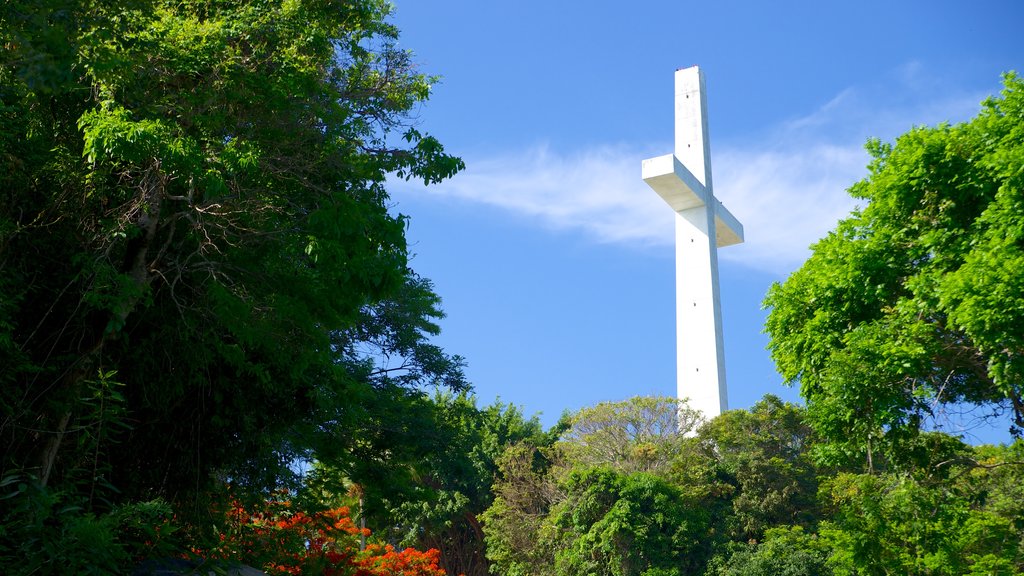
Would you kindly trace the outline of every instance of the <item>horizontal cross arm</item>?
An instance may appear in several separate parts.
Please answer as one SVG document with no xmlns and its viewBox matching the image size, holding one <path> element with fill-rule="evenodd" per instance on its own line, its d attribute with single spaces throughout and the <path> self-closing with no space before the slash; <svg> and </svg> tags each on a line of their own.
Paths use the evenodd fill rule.
<svg viewBox="0 0 1024 576">
<path fill-rule="evenodd" d="M 744 233 L 742 224 L 728 211 L 722 203 L 716 200 L 715 214 L 716 220 L 715 224 L 716 230 L 716 243 L 717 247 L 721 247 L 744 243 Z"/>
<path fill-rule="evenodd" d="M 706 205 L 710 196 L 713 205 L 709 208 L 715 210 L 716 246 L 721 247 L 742 243 L 744 239 L 742 224 L 716 199 L 710 195 L 704 185 L 672 154 L 642 161 L 642 176 L 645 182 L 677 212 Z"/>
<path fill-rule="evenodd" d="M 703 184 L 672 154 L 669 154 L 642 161 L 642 176 L 645 182 L 656 192 L 677 212 L 687 209 L 701 206 L 707 204 L 707 192 Z"/>
</svg>

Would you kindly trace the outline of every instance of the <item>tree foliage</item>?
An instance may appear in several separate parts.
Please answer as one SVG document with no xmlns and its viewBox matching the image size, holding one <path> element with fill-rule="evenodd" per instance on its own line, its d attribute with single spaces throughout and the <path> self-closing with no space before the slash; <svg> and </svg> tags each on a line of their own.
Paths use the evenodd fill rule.
<svg viewBox="0 0 1024 576">
<path fill-rule="evenodd" d="M 742 543 L 734 543 L 734 550 L 717 558 L 709 568 L 708 574 L 716 576 L 828 576 L 834 573 L 827 565 L 829 554 L 826 544 L 814 534 L 805 532 L 801 526 L 782 526 L 767 530 L 764 541 L 760 543 L 754 541 Z"/>
<path fill-rule="evenodd" d="M 553 527 L 556 531 L 555 573 L 560 575 L 583 574 L 618 576 L 662 575 L 667 576 L 697 573 L 710 555 L 712 541 L 706 537 L 710 523 L 709 513 L 662 478 L 643 472 L 626 473 L 606 468 L 583 468 L 571 471 L 561 484 L 566 497 L 553 510 Z"/>
<path fill-rule="evenodd" d="M 773 395 L 767 395 L 749 410 L 729 410 L 700 428 L 700 437 L 706 454 L 717 462 L 724 476 L 735 489 L 731 497 L 733 527 L 732 536 L 740 540 L 761 540 L 766 529 L 779 525 L 813 527 L 820 516 L 816 498 L 819 470 L 812 461 L 810 449 L 816 442 L 816 436 L 806 422 L 804 410 Z"/>
<path fill-rule="evenodd" d="M 368 529 L 357 527 L 346 506 L 310 513 L 295 508 L 290 500 L 283 499 L 278 495 L 248 508 L 236 500 L 228 500 L 218 538 L 205 547 L 195 547 L 191 550 L 193 569 L 215 571 L 236 564 L 254 565 L 272 576 L 311 574 L 327 576 L 391 576 L 397 574 L 405 576 L 445 576 L 446 572 L 438 566 L 439 552 L 433 549 L 423 552 L 410 548 L 399 550 L 390 545 L 373 542 L 364 546 L 360 543 L 372 534 Z"/>
<path fill-rule="evenodd" d="M 623 402 L 603 402 L 595 406 L 581 409 L 568 419 L 569 428 L 561 435 L 560 447 L 574 464 L 594 466 L 608 466 L 628 472 L 667 472 L 671 462 L 685 447 L 684 435 L 693 430 L 699 420 L 699 414 L 684 402 L 668 397 L 635 397 Z"/>
<path fill-rule="evenodd" d="M 384 179 L 390 173 L 431 183 L 451 175 L 463 166 L 434 140 L 411 127 L 409 114 L 427 97 L 432 79 L 414 70 L 409 52 L 396 48 L 397 30 L 385 21 L 391 6 L 382 0 L 341 1 L 269 0 L 261 2 L 14 0 L 0 13 L 0 120 L 0 385 L 1 473 L 33 473 L 43 485 L 84 486 L 91 502 L 99 491 L 113 499 L 164 497 L 184 501 L 225 478 L 259 488 L 287 481 L 296 458 L 334 458 L 353 474 L 382 475 L 381 467 L 428 448 L 418 439 L 430 416 L 420 384 L 466 388 L 458 359 L 428 343 L 441 312 L 430 284 L 408 269 L 404 217 L 390 213 Z"/>
<path fill-rule="evenodd" d="M 484 530 L 493 572 L 512 575 L 545 574 L 683 575 L 700 573 L 727 531 L 730 498 L 736 487 L 712 451 L 704 451 L 700 438 L 686 436 L 697 421 L 694 411 L 674 398 L 637 397 L 619 402 L 606 402 L 568 416 L 555 444 L 537 446 L 523 443 L 511 446 L 500 459 L 494 503 L 484 516 Z"/>
<path fill-rule="evenodd" d="M 871 468 L 874 459 L 914 434 L 924 423 L 942 422 L 943 412 L 970 404 L 1009 414 L 1018 435 L 1024 423 L 1024 347 L 1024 288 L 1019 271 L 1024 261 L 1024 181 L 1019 167 L 1024 163 L 1024 81 L 1009 73 L 1001 96 L 986 100 L 978 117 L 964 124 L 914 128 L 891 145 L 872 140 L 867 146 L 872 158 L 869 176 L 849 189 L 851 195 L 865 203 L 813 247 L 812 257 L 783 283 L 774 285 L 764 301 L 770 311 L 766 326 L 773 358 L 788 383 L 799 383 L 815 428 L 831 440 L 834 458 L 863 458 Z"/>
<path fill-rule="evenodd" d="M 512 576 L 549 576 L 554 574 L 554 547 L 550 542 L 550 528 L 549 515 L 553 506 L 562 498 L 562 493 L 557 486 L 552 471 L 554 456 L 550 446 L 537 446 L 528 442 L 521 442 L 509 446 L 497 460 L 498 472 L 492 487 L 494 499 L 491 505 L 481 516 L 486 545 L 486 555 L 492 566 L 492 572 Z"/>
<path fill-rule="evenodd" d="M 1024 497 L 1018 480 L 1024 465 L 1024 440 L 1009 446 L 972 447 L 945 433 L 927 432 L 907 440 L 871 473 L 815 463 L 822 439 L 812 430 L 806 409 L 768 395 L 749 410 L 730 410 L 699 427 L 693 437 L 665 428 L 659 442 L 673 447 L 667 465 L 641 470 L 637 466 L 651 462 L 629 448 L 647 445 L 651 438 L 631 433 L 630 416 L 655 405 L 669 408 L 668 415 L 678 406 L 674 399 L 637 398 L 581 410 L 567 418 L 568 423 L 588 422 L 587 431 L 599 430 L 624 441 L 611 453 L 604 442 L 595 453 L 571 423 L 553 445 L 514 444 L 500 458 L 493 505 L 482 517 L 492 573 L 512 575 L 762 575 L 822 576 L 836 574 L 1015 574 L 1024 569 Z M 594 454 L 615 453 L 617 458 L 594 460 Z M 651 427 L 664 419 L 653 417 Z"/>
<path fill-rule="evenodd" d="M 883 475 L 842 474 L 827 483 L 825 496 L 836 509 L 835 516 L 821 526 L 821 536 L 831 550 L 829 561 L 836 575 L 873 574 L 1015 574 L 1024 566 L 1024 545 L 1019 528 L 1021 517 L 1005 517 L 986 508 L 983 493 L 968 489 L 960 482 L 926 482 L 901 473 L 888 473 Z M 985 468 L 973 467 L 967 474 L 985 475 Z M 1007 462 L 1019 471 L 1021 462 Z"/>
<path fill-rule="evenodd" d="M 440 550 L 440 564 L 448 573 L 466 576 L 485 576 L 489 571 L 480 515 L 492 505 L 494 498 L 492 487 L 498 473 L 498 460 L 508 446 L 525 442 L 539 444 L 545 440 L 537 417 L 527 419 L 517 407 L 497 402 L 482 408 L 477 408 L 475 397 L 467 394 L 440 393 L 433 398 L 437 411 L 435 419 L 443 438 L 442 446 L 419 459 L 415 465 L 416 478 L 408 492 L 389 498 L 387 506 L 377 518 L 370 518 L 376 525 L 389 527 L 388 535 L 401 545 Z"/>
</svg>

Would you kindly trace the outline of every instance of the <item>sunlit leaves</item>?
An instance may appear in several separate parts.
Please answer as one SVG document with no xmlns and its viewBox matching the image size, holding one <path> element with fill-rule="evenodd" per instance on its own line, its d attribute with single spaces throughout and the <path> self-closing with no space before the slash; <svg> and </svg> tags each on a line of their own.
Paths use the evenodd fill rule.
<svg viewBox="0 0 1024 576">
<path fill-rule="evenodd" d="M 1024 284 L 1020 280 L 1023 208 L 1020 166 L 1024 163 L 1022 81 L 1009 74 L 1002 96 L 988 101 L 980 115 L 966 124 L 911 129 L 892 145 L 873 141 L 867 147 L 873 158 L 869 177 L 851 187 L 850 194 L 868 202 L 815 245 L 811 258 L 784 283 L 773 286 L 764 303 L 771 310 L 766 325 L 773 357 L 787 382 L 800 384 L 814 423 L 824 435 L 836 442 L 830 449 L 871 460 L 871 452 L 912 435 L 924 422 L 939 423 L 943 407 L 967 404 L 1008 408 L 1019 429 L 1024 419 L 1021 382 L 1024 347 Z"/>
<path fill-rule="evenodd" d="M 340 460 L 363 457 L 360 451 L 384 453 L 413 430 L 430 426 L 430 411 L 405 409 L 427 404 L 421 386 L 466 387 L 461 361 L 428 342 L 441 309 L 430 285 L 408 269 L 404 218 L 391 213 L 385 183 L 396 170 L 434 183 L 463 167 L 427 134 L 401 140 L 434 79 L 415 70 L 410 53 L 397 47 L 397 28 L 385 21 L 391 5 L 383 0 L 162 1 L 56 1 L 11 3 L 0 21 L 0 35 L 11 52 L 0 67 L 0 157 L 5 163 L 0 197 L 0 277 L 7 279 L 0 288 L 3 357 L 13 372 L 4 376 L 3 433 L 16 430 L 3 466 L 36 467 L 47 444 L 51 462 L 73 462 L 61 421 L 74 431 L 83 379 L 97 368 L 116 369 L 125 383 L 125 409 L 138 424 L 118 451 L 108 451 L 111 469 L 127 498 L 153 492 L 188 499 L 220 473 L 256 487 L 292 480 L 291 461 L 317 451 Z M 410 360 L 405 371 L 379 362 L 388 356 Z"/>
</svg>

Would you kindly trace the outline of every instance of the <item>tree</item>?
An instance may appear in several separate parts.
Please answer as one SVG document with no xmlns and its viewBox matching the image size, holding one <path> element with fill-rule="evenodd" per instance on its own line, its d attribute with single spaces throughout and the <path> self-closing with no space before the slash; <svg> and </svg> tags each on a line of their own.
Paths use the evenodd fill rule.
<svg viewBox="0 0 1024 576">
<path fill-rule="evenodd" d="M 1024 182 L 1019 169 L 1024 159 L 1024 81 L 1009 73 L 1001 96 L 986 101 L 979 116 L 964 124 L 914 128 L 890 145 L 872 139 L 867 147 L 873 158 L 869 176 L 849 189 L 851 195 L 865 203 L 816 244 L 807 262 L 784 282 L 771 287 L 764 303 L 770 310 L 766 325 L 772 356 L 786 381 L 800 385 L 811 423 L 831 442 L 835 459 L 860 458 L 870 470 L 876 458 L 913 435 L 928 420 L 941 422 L 943 410 L 970 404 L 1010 414 L 1016 435 L 1024 428 L 1024 330 L 1024 285 L 1018 272 L 1024 261 Z"/>
<path fill-rule="evenodd" d="M 820 531 L 823 541 L 833 552 L 828 562 L 837 575 L 870 574 L 1017 574 L 1024 566 L 1024 552 L 1019 529 L 1014 526 L 1020 519 L 1008 518 L 984 509 L 981 505 L 985 493 L 965 490 L 963 484 L 923 482 L 901 473 L 887 473 L 882 475 L 841 474 L 824 486 L 825 494 L 836 511 L 832 519 L 823 523 Z"/>
<path fill-rule="evenodd" d="M 564 416 L 553 445 L 521 443 L 509 447 L 499 460 L 494 503 L 483 516 L 488 555 L 494 572 L 511 575 L 548 574 L 682 575 L 699 573 L 722 533 L 714 516 L 721 508 L 721 492 L 703 481 L 716 481 L 714 460 L 699 452 L 697 439 L 685 437 L 698 420 L 694 411 L 675 398 L 637 397 L 618 402 L 607 402 Z"/>
<path fill-rule="evenodd" d="M 554 574 L 555 547 L 551 542 L 549 517 L 552 507 L 564 497 L 556 483 L 552 469 L 559 457 L 550 446 L 536 446 L 528 442 L 519 442 L 508 447 L 497 460 L 498 472 L 493 485 L 494 501 L 482 515 L 487 557 L 492 567 L 492 572 L 512 576 L 550 576 Z"/>
<path fill-rule="evenodd" d="M 721 576 L 828 576 L 833 573 L 827 566 L 828 551 L 816 535 L 806 533 L 800 526 L 770 528 L 767 532 L 763 542 L 735 543 L 735 548 L 724 562 L 716 559 L 708 571 L 708 575 Z"/>
<path fill-rule="evenodd" d="M 805 419 L 805 410 L 771 395 L 767 395 L 749 410 L 729 410 L 699 428 L 699 438 L 709 458 L 717 460 L 723 470 L 735 484 L 736 490 L 731 498 L 734 538 L 741 541 L 760 540 L 770 527 L 792 525 L 813 528 L 820 515 L 817 502 L 819 471 L 812 461 L 812 452 L 816 437 Z"/>
<path fill-rule="evenodd" d="M 371 535 L 369 531 L 356 526 L 345 507 L 310 513 L 293 507 L 291 501 L 273 498 L 248 508 L 233 500 L 224 514 L 219 537 L 207 546 L 194 548 L 191 552 L 197 558 L 191 572 L 222 572 L 233 564 L 241 563 L 254 565 L 271 575 L 313 574 L 327 576 L 358 574 L 362 576 L 445 576 L 446 572 L 438 565 L 439 555 L 437 550 L 420 551 L 410 548 L 398 551 L 393 546 L 373 543 L 362 548 L 360 541 Z"/>
<path fill-rule="evenodd" d="M 386 174 L 435 182 L 458 171 L 463 163 L 409 125 L 409 113 L 426 98 L 432 79 L 415 71 L 409 53 L 395 48 L 397 30 L 386 22 L 390 5 L 383 0 L 266 2 L 18 0 L 6 4 L 0 17 L 0 37 L 6 50 L 0 68 L 0 339 L 0 436 L 4 437 L 0 476 L 31 473 L 41 484 L 83 488 L 93 502 L 96 486 L 117 485 L 105 497 L 126 500 L 160 495 L 181 502 L 224 478 L 262 488 L 288 480 L 294 460 L 320 453 L 369 476 L 383 473 L 372 465 L 401 456 L 401 442 L 429 424 L 421 383 L 463 387 L 461 361 L 425 344 L 439 310 L 430 286 L 408 269 L 403 217 L 389 213 Z M 380 351 L 406 360 L 401 373 L 377 362 Z M 100 381 L 113 381 L 98 401 L 84 403 Z"/>
<path fill-rule="evenodd" d="M 567 459 L 575 465 L 596 466 L 607 466 L 627 472 L 640 471 L 666 473 L 673 459 L 685 449 L 685 435 L 694 429 L 699 419 L 699 414 L 684 402 L 670 397 L 635 397 L 619 402 L 603 402 L 593 407 L 584 408 L 570 417 L 569 427 L 562 435 L 561 448 L 565 451 Z"/>
<path fill-rule="evenodd" d="M 555 574 L 567 576 L 582 574 L 606 576 L 679 576 L 702 573 L 714 541 L 708 537 L 711 520 L 709 512 L 663 479 L 646 472 L 625 473 L 607 468 L 582 468 L 571 471 L 561 483 L 566 497 L 552 511 L 555 551 Z"/>
<path fill-rule="evenodd" d="M 448 573 L 469 576 L 485 576 L 490 572 L 486 557 L 485 538 L 479 516 L 492 505 L 494 498 L 492 487 L 498 473 L 498 460 L 509 446 L 525 442 L 539 444 L 544 441 L 540 424 L 536 417 L 526 419 L 517 407 L 497 402 L 483 408 L 477 408 L 475 397 L 467 394 L 435 394 L 436 418 L 443 440 L 439 446 L 416 462 L 413 489 L 387 502 L 388 507 L 375 521 L 376 525 L 389 527 L 391 534 L 401 545 L 440 550 L 440 564 Z"/>
</svg>

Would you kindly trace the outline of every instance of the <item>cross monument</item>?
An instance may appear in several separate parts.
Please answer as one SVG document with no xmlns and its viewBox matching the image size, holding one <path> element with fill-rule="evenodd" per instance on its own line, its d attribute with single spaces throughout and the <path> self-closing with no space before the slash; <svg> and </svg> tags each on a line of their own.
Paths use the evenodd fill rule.
<svg viewBox="0 0 1024 576">
<path fill-rule="evenodd" d="M 666 201 L 675 213 L 677 350 L 677 394 L 680 399 L 689 398 L 689 406 L 700 411 L 708 420 L 728 410 L 718 267 L 717 248 L 743 242 L 743 227 L 713 194 L 706 96 L 704 76 L 697 66 L 675 71 L 675 153 L 644 160 L 642 164 L 642 176 L 645 182 Z"/>
</svg>

